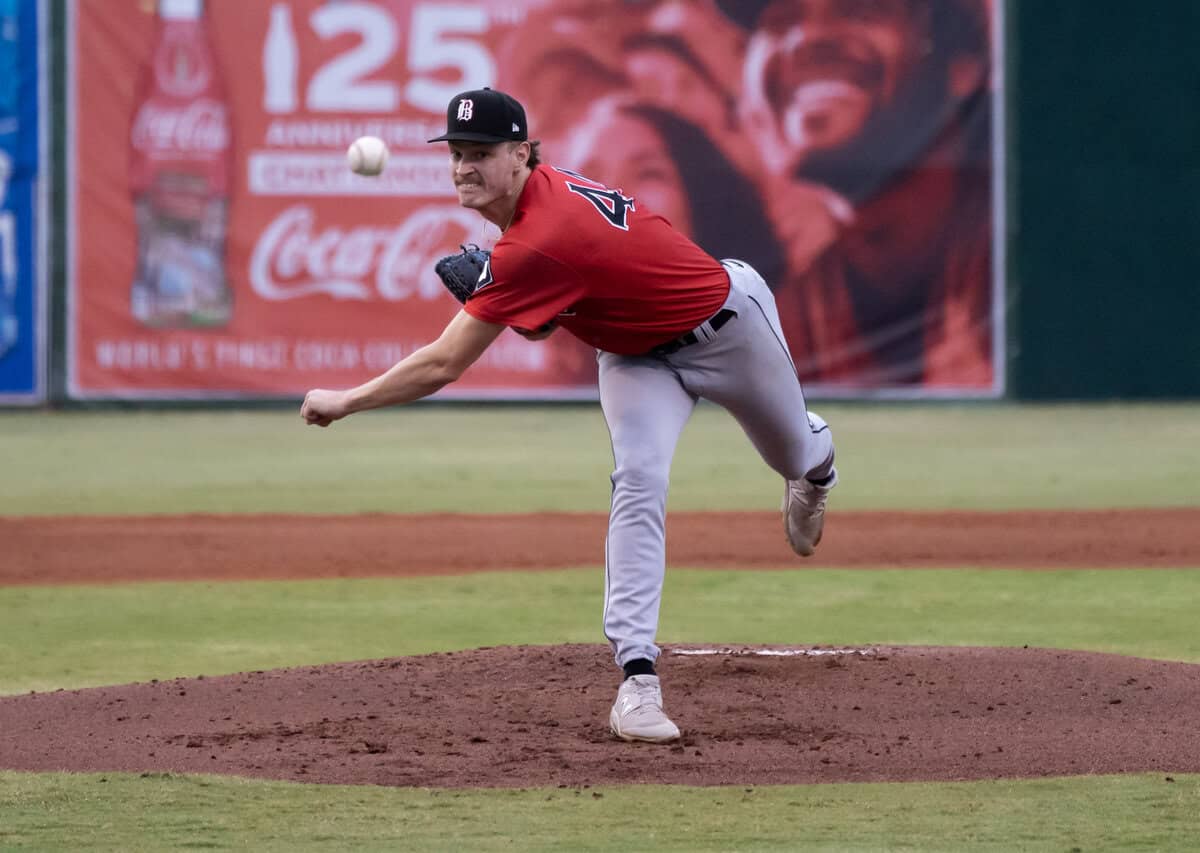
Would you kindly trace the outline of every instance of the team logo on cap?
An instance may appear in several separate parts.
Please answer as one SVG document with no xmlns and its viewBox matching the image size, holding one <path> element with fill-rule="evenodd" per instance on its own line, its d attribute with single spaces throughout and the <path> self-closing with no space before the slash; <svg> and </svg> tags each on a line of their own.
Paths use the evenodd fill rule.
<svg viewBox="0 0 1200 853">
<path fill-rule="evenodd" d="M 474 105 L 472 99 L 462 99 L 458 105 L 457 118 L 458 121 L 468 121 L 472 118 Z"/>
</svg>

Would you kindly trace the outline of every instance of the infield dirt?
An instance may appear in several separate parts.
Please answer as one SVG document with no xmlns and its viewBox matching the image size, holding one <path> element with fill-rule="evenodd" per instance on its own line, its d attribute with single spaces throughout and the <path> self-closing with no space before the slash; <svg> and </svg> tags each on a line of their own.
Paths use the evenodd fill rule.
<svg viewBox="0 0 1200 853">
<path fill-rule="evenodd" d="M 27 770 L 206 772 L 314 782 L 416 786 L 569 786 L 639 782 L 734 784 L 970 779 L 1151 771 L 1200 773 L 1200 666 L 1064 650 L 914 647 L 829 650 L 734 648 L 667 648 L 660 664 L 668 710 L 684 731 L 682 742 L 666 746 L 619 743 L 606 733 L 606 719 L 618 676 L 605 645 L 489 649 L 0 698 L 0 768 Z M 397 516 L 0 519 L 6 557 L 0 565 L 0 584 L 400 575 L 601 565 L 605 519 L 590 515 L 548 516 Z M 1101 512 L 904 514 L 840 513 L 832 517 L 818 559 L 800 562 L 787 549 L 774 514 L 672 514 L 668 555 L 672 565 L 752 568 L 970 566 L 1012 568 L 1200 566 L 1200 509 Z"/>
<path fill-rule="evenodd" d="M 524 515 L 214 515 L 119 517 L 0 517 L 0 539 L 4 544 L 0 585 L 181 580 L 289 579 L 447 574 L 495 570 L 536 570 L 603 565 L 606 517 L 599 514 L 565 513 Z M 785 543 L 779 517 L 773 513 L 669 513 L 667 532 L 668 565 L 697 568 L 796 569 L 815 567 L 921 568 L 978 566 L 996 569 L 1200 567 L 1200 508 L 1098 511 L 901 513 L 839 511 L 830 515 L 819 554 L 811 560 L 798 560 Z"/>
</svg>

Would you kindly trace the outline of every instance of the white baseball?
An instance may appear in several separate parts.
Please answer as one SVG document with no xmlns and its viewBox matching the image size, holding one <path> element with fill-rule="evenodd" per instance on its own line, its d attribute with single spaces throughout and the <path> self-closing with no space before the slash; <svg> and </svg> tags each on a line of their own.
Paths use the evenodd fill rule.
<svg viewBox="0 0 1200 853">
<path fill-rule="evenodd" d="M 387 147 L 383 140 L 374 136 L 362 136 L 353 142 L 347 152 L 347 159 L 350 169 L 357 174 L 367 176 L 377 176 L 382 172 L 386 164 L 389 152 Z"/>
</svg>

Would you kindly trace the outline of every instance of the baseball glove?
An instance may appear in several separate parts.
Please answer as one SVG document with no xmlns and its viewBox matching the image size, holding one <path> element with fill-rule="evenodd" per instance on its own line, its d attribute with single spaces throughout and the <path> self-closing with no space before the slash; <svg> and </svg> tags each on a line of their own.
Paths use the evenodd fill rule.
<svg viewBox="0 0 1200 853">
<path fill-rule="evenodd" d="M 461 303 L 465 303 L 476 290 L 492 281 L 490 260 L 491 251 L 480 249 L 476 244 L 464 244 L 460 253 L 443 257 L 435 263 L 435 271 L 448 291 Z"/>
</svg>

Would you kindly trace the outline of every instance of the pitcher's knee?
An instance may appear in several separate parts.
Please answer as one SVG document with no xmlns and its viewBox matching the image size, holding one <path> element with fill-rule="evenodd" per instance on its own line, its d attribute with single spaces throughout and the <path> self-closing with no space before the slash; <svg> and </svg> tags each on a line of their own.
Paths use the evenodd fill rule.
<svg viewBox="0 0 1200 853">
<path fill-rule="evenodd" d="M 623 464 L 614 471 L 611 477 L 615 491 L 629 491 L 648 494 L 665 494 L 669 484 L 669 474 L 668 470 L 659 466 L 642 466 Z"/>
</svg>

